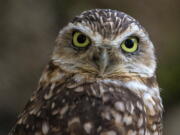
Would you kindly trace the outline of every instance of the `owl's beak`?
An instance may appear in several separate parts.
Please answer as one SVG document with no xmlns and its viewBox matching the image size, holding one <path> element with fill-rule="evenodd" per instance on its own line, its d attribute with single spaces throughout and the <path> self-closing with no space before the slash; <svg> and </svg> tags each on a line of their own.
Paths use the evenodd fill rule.
<svg viewBox="0 0 180 135">
<path fill-rule="evenodd" d="M 99 49 L 98 53 L 94 54 L 93 58 L 93 62 L 97 65 L 99 71 L 99 75 L 102 76 L 103 76 L 103 75 L 105 72 L 109 62 L 109 56 L 107 50 L 107 48 L 99 48 Z"/>
</svg>

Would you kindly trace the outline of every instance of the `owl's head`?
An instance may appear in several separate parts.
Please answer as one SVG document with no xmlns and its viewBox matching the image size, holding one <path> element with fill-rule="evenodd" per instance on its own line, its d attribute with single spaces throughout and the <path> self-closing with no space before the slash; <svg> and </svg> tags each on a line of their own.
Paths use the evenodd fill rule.
<svg viewBox="0 0 180 135">
<path fill-rule="evenodd" d="M 93 10 L 86 11 L 77 16 L 66 26 L 61 30 L 57 39 L 57 44 L 54 50 L 52 58 L 53 62 L 61 68 L 66 71 L 74 73 L 81 73 L 98 76 L 99 77 L 105 77 L 131 75 L 129 76 L 136 75 L 146 77 L 150 77 L 154 75 L 155 70 L 156 66 L 156 62 L 154 54 L 154 48 L 152 43 L 147 33 L 143 27 L 133 18 L 126 14 L 115 10 L 105 9 L 95 9 Z"/>
</svg>

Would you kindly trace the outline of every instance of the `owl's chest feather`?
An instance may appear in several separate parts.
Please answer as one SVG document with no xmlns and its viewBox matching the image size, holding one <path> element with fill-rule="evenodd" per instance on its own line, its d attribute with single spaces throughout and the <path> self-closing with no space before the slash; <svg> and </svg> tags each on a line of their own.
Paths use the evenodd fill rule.
<svg viewBox="0 0 180 135">
<path fill-rule="evenodd" d="M 139 134 L 147 133 L 156 133 L 159 129 L 158 133 L 161 129 L 161 125 L 162 109 L 161 100 L 152 94 L 159 94 L 155 92 L 147 92 L 154 89 L 150 89 L 142 84 L 136 84 L 134 88 L 128 84 L 124 83 L 120 81 L 104 80 L 100 80 L 100 81 L 88 83 L 83 83 L 79 85 L 73 85 L 68 83 L 62 87 L 62 88 L 56 96 L 57 101 L 55 101 L 58 106 L 62 106 L 60 110 L 63 121 L 69 121 L 71 124 L 71 120 L 78 119 L 79 124 L 83 125 L 81 122 L 89 123 L 97 125 L 103 129 L 101 130 L 111 128 L 111 126 L 119 130 L 114 130 L 119 134 L 127 131 L 131 132 L 131 131 L 138 130 Z M 55 112 L 59 112 L 56 109 Z"/>
<path fill-rule="evenodd" d="M 103 135 L 117 135 L 134 134 L 143 135 L 156 134 L 157 132 L 161 132 L 161 112 L 162 108 L 160 99 L 155 98 L 152 93 L 148 93 L 147 88 L 142 84 L 130 83 L 126 83 L 116 80 L 103 80 L 84 82 L 80 81 L 76 82 L 68 81 L 60 85 L 56 85 L 52 83 L 45 88 L 40 89 L 35 95 L 27 106 L 20 118 L 17 125 L 16 130 L 22 130 L 21 132 L 25 132 L 24 130 L 33 130 L 33 132 L 41 130 L 45 134 L 51 133 L 52 135 L 60 132 L 64 135 L 74 134 L 74 135 L 78 134 Z M 22 129 L 20 128 L 25 127 Z"/>
</svg>

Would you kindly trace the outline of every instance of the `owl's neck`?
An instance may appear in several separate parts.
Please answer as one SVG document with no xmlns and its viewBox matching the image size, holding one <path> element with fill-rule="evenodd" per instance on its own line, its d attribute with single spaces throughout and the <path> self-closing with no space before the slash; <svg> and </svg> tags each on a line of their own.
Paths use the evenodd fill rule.
<svg viewBox="0 0 180 135">
<path fill-rule="evenodd" d="M 159 88 L 155 77 L 148 78 L 144 78 L 139 76 L 127 77 L 129 76 L 122 76 L 118 78 L 100 78 L 90 77 L 86 74 L 74 73 L 69 73 L 64 71 L 60 68 L 52 63 L 50 63 L 46 68 L 40 80 L 39 87 L 37 91 L 36 92 L 40 90 L 44 91 L 45 95 L 43 95 L 45 99 L 49 99 L 54 96 L 53 95 L 54 91 L 53 93 L 54 88 L 63 88 L 71 89 L 78 92 L 81 92 L 81 88 L 85 86 L 89 86 L 89 90 L 93 93 L 90 95 L 102 98 L 104 97 L 106 92 L 112 92 L 113 90 L 120 91 L 123 89 L 128 91 L 134 93 L 135 96 L 143 100 L 143 102 L 145 105 L 147 109 L 149 115 L 151 116 L 156 114 L 156 112 L 161 112 L 162 108 L 161 100 L 159 92 Z M 106 90 L 105 88 L 104 90 L 102 86 L 107 86 Z"/>
<path fill-rule="evenodd" d="M 63 70 L 57 65 L 56 65 L 51 61 L 46 68 L 42 75 L 42 76 L 40 80 L 40 88 L 41 86 L 45 87 L 51 85 L 60 85 L 64 83 L 65 81 L 66 83 L 69 82 L 66 87 L 76 87 L 83 84 L 84 83 L 93 83 L 100 82 L 109 84 L 109 83 L 119 87 L 120 86 L 127 88 L 138 95 L 142 95 L 142 93 L 148 93 L 152 95 L 153 96 L 159 96 L 159 90 L 158 85 L 156 81 L 156 77 L 141 77 L 137 75 L 135 76 L 131 76 L 123 75 L 118 77 L 106 78 L 98 78 L 94 76 L 90 76 L 89 74 L 83 73 L 70 73 Z"/>
</svg>

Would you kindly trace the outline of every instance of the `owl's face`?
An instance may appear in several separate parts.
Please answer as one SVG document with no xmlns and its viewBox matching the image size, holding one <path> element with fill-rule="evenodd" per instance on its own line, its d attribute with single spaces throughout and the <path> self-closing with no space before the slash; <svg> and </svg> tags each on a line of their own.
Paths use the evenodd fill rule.
<svg viewBox="0 0 180 135">
<path fill-rule="evenodd" d="M 149 77 L 153 76 L 155 71 L 156 65 L 154 53 L 154 48 L 152 43 L 149 38 L 147 33 L 143 27 L 134 19 L 126 14 L 118 11 L 112 10 L 99 10 L 97 9 L 84 12 L 78 16 L 73 19 L 74 20 L 61 30 L 57 39 L 57 44 L 52 57 L 52 60 L 64 70 L 69 72 L 76 73 L 81 73 L 89 75 L 94 75 L 98 77 L 103 77 L 136 75 L 140 76 Z"/>
</svg>

